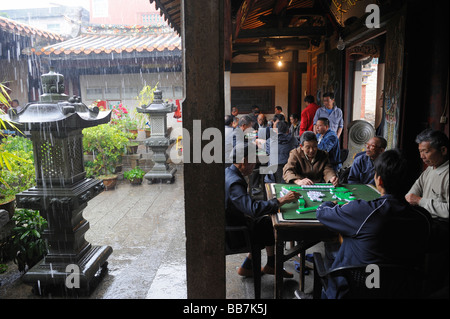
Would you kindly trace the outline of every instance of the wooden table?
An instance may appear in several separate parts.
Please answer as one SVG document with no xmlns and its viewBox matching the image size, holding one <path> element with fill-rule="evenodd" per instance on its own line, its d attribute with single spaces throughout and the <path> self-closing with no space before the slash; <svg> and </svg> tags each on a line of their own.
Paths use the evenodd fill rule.
<svg viewBox="0 0 450 319">
<path fill-rule="evenodd" d="M 338 234 L 331 231 L 315 218 L 300 220 L 285 220 L 281 212 L 271 216 L 275 235 L 275 286 L 274 297 L 277 299 L 281 298 L 281 293 L 283 285 L 283 263 L 299 253 L 300 255 L 299 284 L 299 288 L 302 292 L 304 288 L 305 250 L 322 241 L 333 240 L 337 240 Z M 374 198 L 379 197 L 379 193 L 374 189 L 367 185 L 358 185 L 359 188 L 363 187 L 367 189 L 368 195 L 356 197 L 370 200 Z M 278 197 L 273 183 L 266 183 L 266 190 L 268 199 Z M 296 245 L 285 252 L 283 243 L 287 241 L 296 242 Z M 296 204 L 287 204 L 290 205 L 298 205 Z M 295 186 L 291 184 L 287 186 Z M 286 209 L 294 209 L 289 207 Z M 312 213 L 315 217 L 315 212 Z"/>
</svg>

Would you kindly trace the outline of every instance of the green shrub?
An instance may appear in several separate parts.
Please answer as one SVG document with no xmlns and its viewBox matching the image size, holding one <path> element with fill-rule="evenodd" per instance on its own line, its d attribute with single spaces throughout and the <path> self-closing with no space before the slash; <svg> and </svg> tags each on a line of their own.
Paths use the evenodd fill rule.
<svg viewBox="0 0 450 319">
<path fill-rule="evenodd" d="M 121 156 L 123 155 L 131 133 L 124 132 L 121 128 L 116 125 L 105 124 L 97 126 L 83 129 L 83 145 L 84 151 L 93 152 L 94 158 L 93 162 L 89 168 L 89 173 L 95 176 L 113 174 L 118 163 L 120 163 Z"/>
<path fill-rule="evenodd" d="M 42 237 L 42 233 L 48 226 L 47 222 L 37 211 L 26 209 L 17 209 L 12 219 L 16 222 L 16 227 L 13 228 L 12 235 L 9 239 L 6 245 L 9 257 L 18 265 L 19 271 L 25 271 L 26 267 L 31 268 L 47 254 L 47 243 Z"/>
<path fill-rule="evenodd" d="M 131 181 L 131 180 L 136 179 L 142 179 L 146 172 L 140 168 L 138 167 L 136 167 L 132 169 L 124 172 L 124 178 Z"/>
<path fill-rule="evenodd" d="M 0 144 L 0 152 L 4 152 L 6 154 L 10 154 L 7 167 L 2 167 L 0 170 L 0 181 L 2 185 L 0 187 L 0 194 L 7 198 L 12 197 L 16 194 L 26 190 L 34 186 L 35 184 L 35 171 L 33 161 L 33 154 L 32 143 L 29 139 L 19 136 L 13 137 L 9 136 L 4 138 Z"/>
</svg>

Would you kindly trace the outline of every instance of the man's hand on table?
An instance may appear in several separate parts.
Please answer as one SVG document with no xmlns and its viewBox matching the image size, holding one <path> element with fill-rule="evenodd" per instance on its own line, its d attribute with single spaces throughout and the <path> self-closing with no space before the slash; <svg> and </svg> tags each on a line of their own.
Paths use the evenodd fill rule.
<svg viewBox="0 0 450 319">
<path fill-rule="evenodd" d="M 297 201 L 300 196 L 300 194 L 296 192 L 292 191 L 289 191 L 285 196 L 278 198 L 279 205 L 280 207 L 284 205 L 285 204 Z"/>
<path fill-rule="evenodd" d="M 336 177 L 338 176 L 333 176 L 330 180 L 329 182 L 333 184 L 334 188 L 335 187 L 338 185 L 339 181 L 340 180 Z"/>
</svg>

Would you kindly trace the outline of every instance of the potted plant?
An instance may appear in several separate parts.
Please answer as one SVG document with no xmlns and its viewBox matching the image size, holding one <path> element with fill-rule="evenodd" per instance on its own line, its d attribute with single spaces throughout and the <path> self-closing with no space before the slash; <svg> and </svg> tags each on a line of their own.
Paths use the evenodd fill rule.
<svg viewBox="0 0 450 319">
<path fill-rule="evenodd" d="M 28 266 L 28 269 L 32 267 L 46 255 L 48 247 L 45 240 L 42 236 L 43 231 L 47 228 L 48 223 L 37 211 L 26 209 L 17 209 L 12 219 L 15 221 L 16 225 L 13 229 L 12 234 L 6 244 L 6 250 L 8 254 L 18 266 L 19 271 L 24 272 Z"/>
<path fill-rule="evenodd" d="M 137 137 L 138 131 L 138 126 L 137 121 L 129 117 L 128 116 L 125 120 L 125 127 L 128 132 L 132 134 L 132 139 L 134 139 Z"/>
<path fill-rule="evenodd" d="M 93 160 L 89 167 L 90 173 L 100 179 L 102 179 L 106 190 L 115 188 L 117 177 L 114 173 L 118 164 L 120 161 L 128 141 L 129 134 L 116 125 L 103 124 L 98 126 L 83 129 L 83 146 L 86 151 L 92 150 L 94 154 Z"/>
<path fill-rule="evenodd" d="M 136 167 L 132 169 L 124 172 L 124 178 L 125 178 L 130 181 L 131 184 L 134 185 L 139 185 L 141 184 L 143 180 L 143 176 L 145 175 L 145 171 L 138 167 Z"/>
</svg>

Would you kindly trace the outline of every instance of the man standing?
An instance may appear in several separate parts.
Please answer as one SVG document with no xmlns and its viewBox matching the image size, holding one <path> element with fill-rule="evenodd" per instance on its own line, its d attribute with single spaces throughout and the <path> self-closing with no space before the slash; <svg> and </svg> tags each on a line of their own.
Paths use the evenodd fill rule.
<svg viewBox="0 0 450 319">
<path fill-rule="evenodd" d="M 329 162 L 328 155 L 326 152 L 318 149 L 318 144 L 316 135 L 313 132 L 307 131 L 301 136 L 300 143 L 300 147 L 294 149 L 289 153 L 289 157 L 287 162 L 283 169 L 283 178 L 286 183 L 294 183 L 298 185 L 311 185 L 322 182 L 331 183 L 336 187 L 338 183 L 338 179 L 335 172 Z"/>
<path fill-rule="evenodd" d="M 330 129 L 336 132 L 339 139 L 343 129 L 343 114 L 341 109 L 334 105 L 335 101 L 335 97 L 333 93 L 325 93 L 323 96 L 323 106 L 318 109 L 315 114 L 313 122 L 315 126 L 318 118 L 325 117 L 329 119 L 330 123 Z"/>
<path fill-rule="evenodd" d="M 340 169 L 342 165 L 340 162 L 341 153 L 340 152 L 340 146 L 339 139 L 334 131 L 329 128 L 329 120 L 326 118 L 319 118 L 316 123 L 316 128 L 318 143 L 318 149 L 328 152 L 329 159 L 330 163 L 335 171 L 336 173 Z"/>
<path fill-rule="evenodd" d="M 384 152 L 387 145 L 387 141 L 383 137 L 379 136 L 375 136 L 369 140 L 366 144 L 366 154 L 360 155 L 354 160 L 349 172 L 348 181 L 349 184 L 371 184 L 375 185 L 374 176 L 374 161 L 380 154 Z"/>
<path fill-rule="evenodd" d="M 312 95 L 309 95 L 305 97 L 304 101 L 307 105 L 305 109 L 301 112 L 300 120 L 299 137 L 306 131 L 314 131 L 314 124 L 313 120 L 317 110 L 320 109 L 318 105 L 314 103 L 315 99 Z"/>
</svg>

